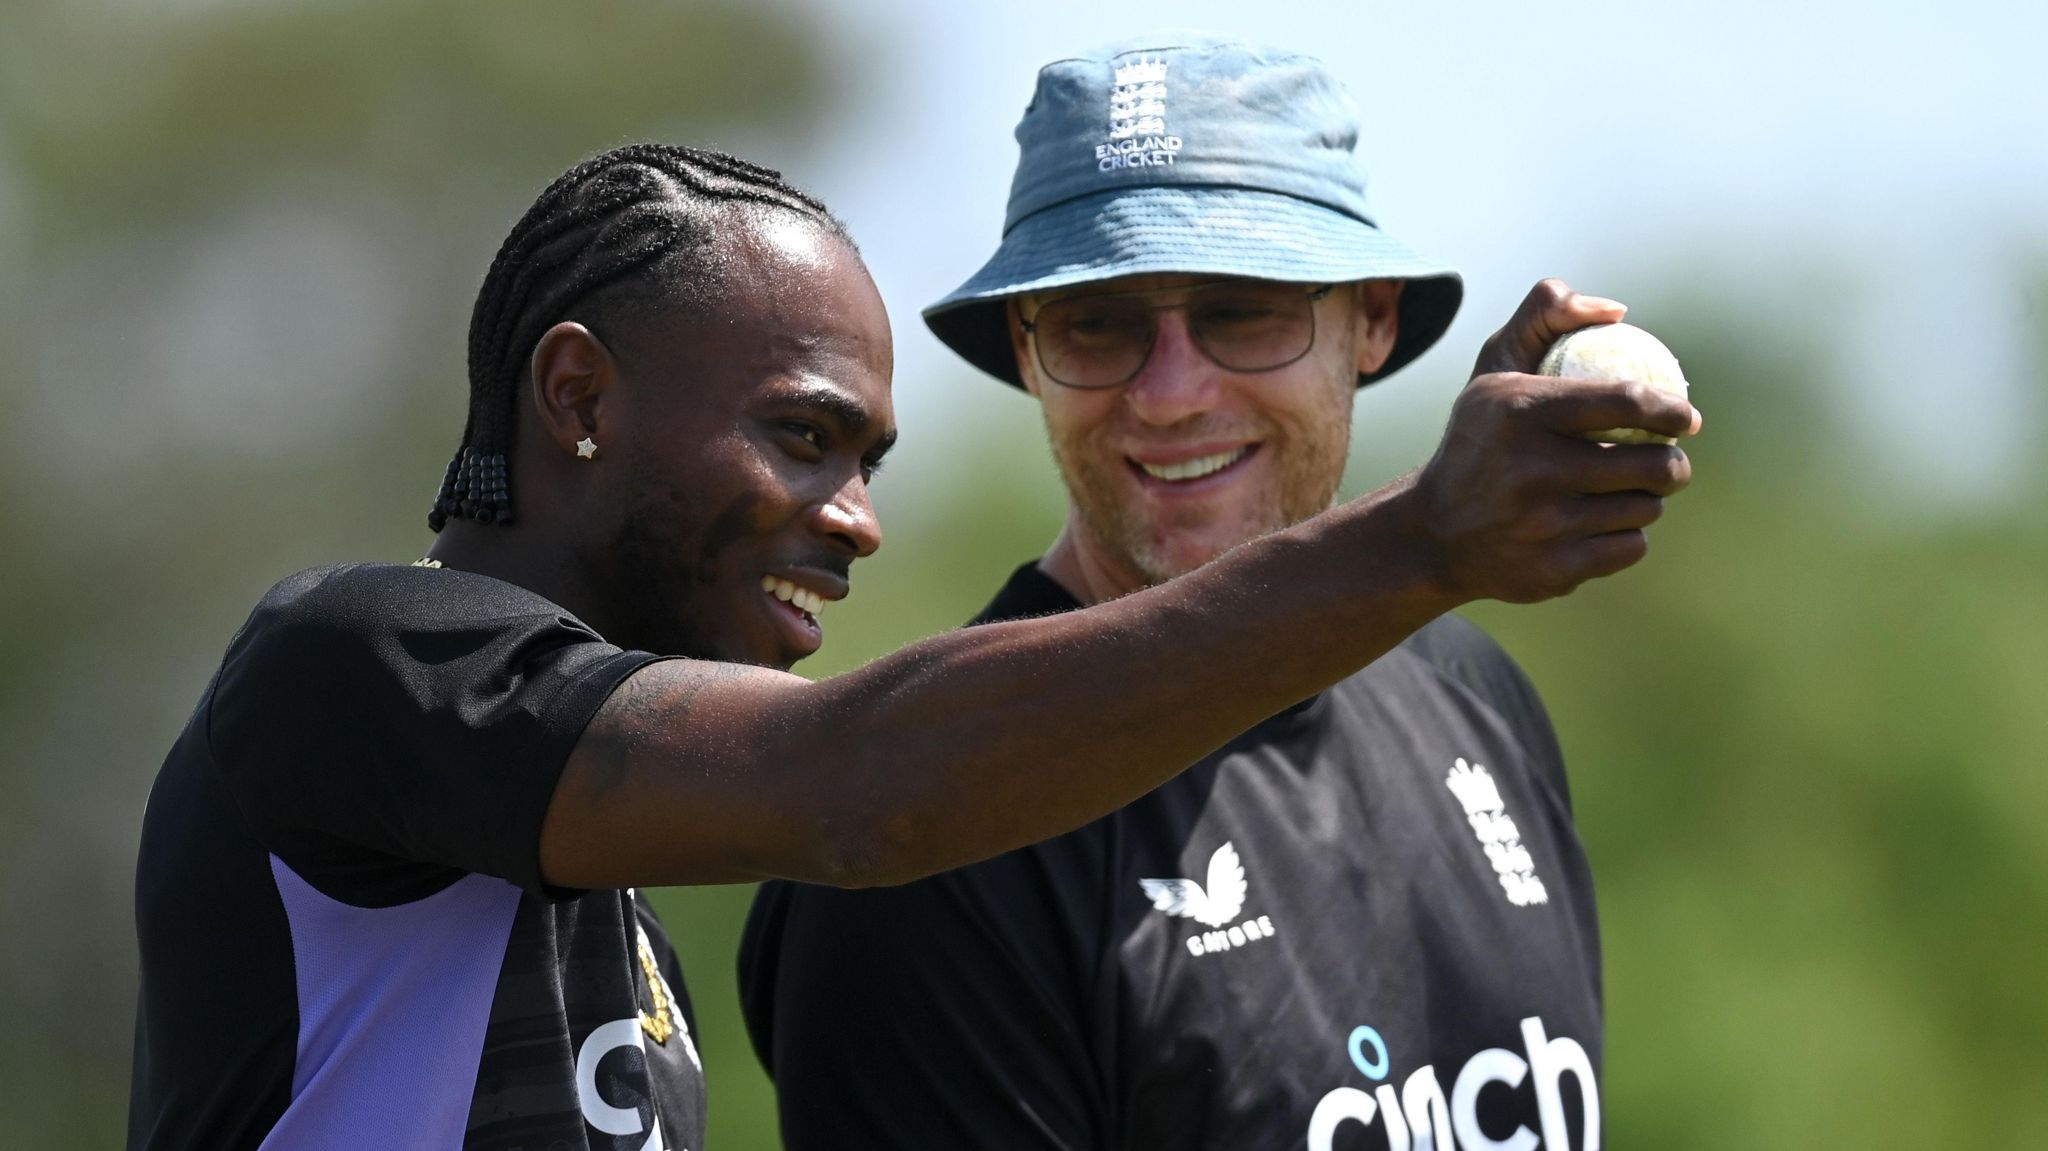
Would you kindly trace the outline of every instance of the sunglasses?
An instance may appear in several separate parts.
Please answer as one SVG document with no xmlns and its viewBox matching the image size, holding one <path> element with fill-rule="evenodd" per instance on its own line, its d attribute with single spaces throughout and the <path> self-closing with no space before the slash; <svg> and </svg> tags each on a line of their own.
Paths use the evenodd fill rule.
<svg viewBox="0 0 2048 1151">
<path fill-rule="evenodd" d="M 1262 372 L 1286 366 L 1305 356 L 1315 341 L 1314 304 L 1330 295 L 1336 285 L 1309 286 L 1257 280 L 1226 280 L 1187 287 L 1069 296 L 1046 302 L 1020 324 L 1031 338 L 1041 374 L 1064 387 L 1088 390 L 1110 388 L 1127 383 L 1142 370 L 1156 342 L 1160 311 L 1184 310 L 1192 340 L 1208 359 L 1229 371 Z M 1156 303 L 1156 297 L 1178 295 L 1176 302 Z"/>
</svg>

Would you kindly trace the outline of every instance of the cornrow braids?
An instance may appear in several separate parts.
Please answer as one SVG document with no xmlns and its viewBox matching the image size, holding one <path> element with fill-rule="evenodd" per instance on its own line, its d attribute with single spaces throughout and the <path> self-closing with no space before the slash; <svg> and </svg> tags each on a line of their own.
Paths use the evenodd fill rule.
<svg viewBox="0 0 2048 1151">
<path fill-rule="evenodd" d="M 547 187 L 505 238 L 484 279 L 472 313 L 468 343 L 469 409 L 463 436 L 427 518 L 436 533 L 452 518 L 466 517 L 484 525 L 512 523 L 508 460 L 520 383 L 533 348 L 543 332 L 598 294 L 630 304 L 660 293 L 698 307 L 714 298 L 717 275 L 712 248 L 719 211 L 751 205 L 784 209 L 814 220 L 851 245 L 846 227 L 817 199 L 785 183 L 778 172 L 720 152 L 643 142 L 608 151 L 570 169 Z"/>
</svg>

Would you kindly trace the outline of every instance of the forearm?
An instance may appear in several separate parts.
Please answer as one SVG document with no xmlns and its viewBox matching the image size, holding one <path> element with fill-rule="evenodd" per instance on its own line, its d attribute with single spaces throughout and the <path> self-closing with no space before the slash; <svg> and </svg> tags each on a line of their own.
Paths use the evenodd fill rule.
<svg viewBox="0 0 2048 1151">
<path fill-rule="evenodd" d="M 848 886 L 902 882 L 1065 832 L 1140 796 L 1247 727 L 1367 664 L 1456 602 L 1420 559 L 1405 480 L 1324 516 L 1249 544 L 1187 576 L 1120 600 L 1053 617 L 985 626 L 935 637 L 842 676 L 812 684 L 755 671 L 718 681 L 697 668 L 670 688 L 630 682 L 622 708 L 638 719 L 598 742 L 597 769 L 565 774 L 564 791 L 607 810 L 617 833 L 602 858 L 578 861 L 574 880 L 549 872 L 557 882 L 688 883 L 779 877 Z"/>
<path fill-rule="evenodd" d="M 1252 725 L 1375 660 L 1451 604 L 1435 592 L 1388 521 L 1359 506 L 1246 545 L 1216 563 L 1167 584 L 1078 613 L 971 629 L 898 653 L 855 674 L 819 685 L 830 715 L 849 717 L 856 738 L 835 760 L 850 776 L 846 799 L 868 803 L 864 821 L 879 829 L 852 882 L 898 882 L 1062 833 L 1135 799 Z M 1337 556 L 1362 557 L 1356 564 L 1331 562 Z"/>
</svg>

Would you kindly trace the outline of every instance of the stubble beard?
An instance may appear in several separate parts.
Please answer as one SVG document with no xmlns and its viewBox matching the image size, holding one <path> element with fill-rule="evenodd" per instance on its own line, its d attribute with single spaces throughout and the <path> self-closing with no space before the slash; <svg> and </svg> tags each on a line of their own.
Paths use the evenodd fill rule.
<svg viewBox="0 0 2048 1151">
<path fill-rule="evenodd" d="M 1214 514 L 1209 505 L 1190 509 L 1188 517 L 1150 517 L 1126 493 L 1128 482 L 1118 471 L 1128 466 L 1121 454 L 1049 437 L 1055 459 L 1081 527 L 1106 561 L 1120 565 L 1145 586 L 1154 586 L 1201 567 L 1233 547 L 1309 519 L 1332 506 L 1342 480 L 1349 447 L 1350 396 L 1346 394 L 1330 405 L 1319 405 L 1308 426 L 1283 428 L 1262 439 L 1261 451 L 1275 474 L 1241 521 L 1241 530 L 1198 547 L 1176 546 L 1183 533 L 1201 530 Z"/>
<path fill-rule="evenodd" d="M 627 639 L 605 638 L 661 654 L 733 662 L 751 662 L 746 653 L 729 650 L 704 626 L 705 598 L 718 583 L 720 551 L 744 530 L 753 510 L 744 500 L 704 518 L 699 495 L 679 489 L 646 459 L 620 461 L 631 476 L 624 505 L 590 562 L 632 633 Z"/>
</svg>

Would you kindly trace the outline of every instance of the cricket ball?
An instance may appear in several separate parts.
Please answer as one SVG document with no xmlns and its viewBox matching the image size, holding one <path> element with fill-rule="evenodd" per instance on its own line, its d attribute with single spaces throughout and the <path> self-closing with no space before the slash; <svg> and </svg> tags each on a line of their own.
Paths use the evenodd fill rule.
<svg viewBox="0 0 2048 1151">
<path fill-rule="evenodd" d="M 1647 331 L 1624 322 L 1585 327 L 1566 334 L 1552 345 L 1538 366 L 1539 375 L 1606 381 L 1639 381 L 1685 397 L 1689 388 L 1678 360 L 1667 347 Z M 1675 443 L 1675 439 L 1635 428 L 1618 428 L 1582 433 L 1587 439 L 1610 443 Z"/>
</svg>

